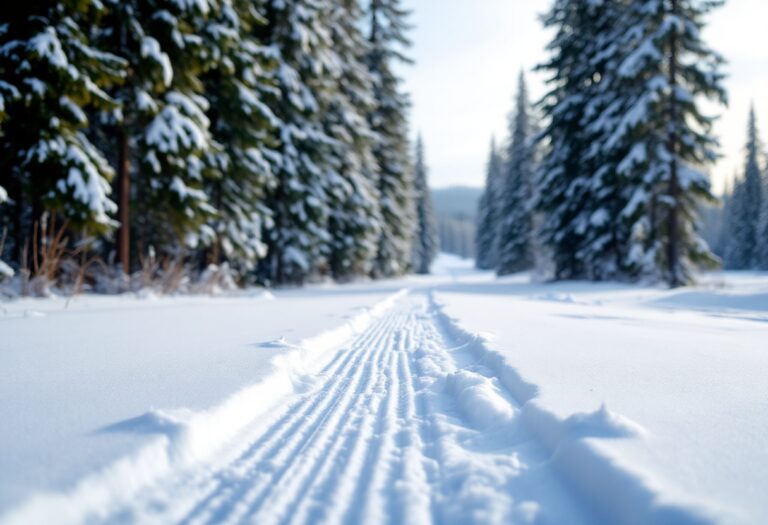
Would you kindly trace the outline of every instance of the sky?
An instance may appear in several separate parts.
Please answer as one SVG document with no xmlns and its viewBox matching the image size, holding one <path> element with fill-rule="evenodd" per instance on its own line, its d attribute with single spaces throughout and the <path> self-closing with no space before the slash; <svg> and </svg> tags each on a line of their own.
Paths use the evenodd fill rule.
<svg viewBox="0 0 768 525">
<path fill-rule="evenodd" d="M 414 133 L 421 133 L 424 139 L 432 186 L 437 188 L 456 185 L 483 186 L 491 136 L 499 142 L 506 140 L 507 116 L 511 109 L 520 68 L 526 70 L 532 99 L 536 99 L 544 93 L 544 77 L 530 70 L 547 57 L 545 48 L 550 35 L 541 26 L 537 16 L 548 8 L 551 0 L 405 0 L 405 5 L 413 11 L 411 15 L 413 48 L 410 53 L 417 63 L 404 69 L 403 76 L 412 98 L 411 122 Z M 768 130 L 768 48 L 765 35 L 768 16 L 768 0 L 727 0 L 726 5 L 711 14 L 705 36 L 710 45 L 728 60 L 725 70 L 728 75 L 725 85 L 729 93 L 728 108 L 706 107 L 720 115 L 715 131 L 721 142 L 721 160 L 710 170 L 714 189 L 719 193 L 728 179 L 741 170 L 749 103 L 755 104 L 759 124 L 764 123 L 761 130 Z"/>
</svg>

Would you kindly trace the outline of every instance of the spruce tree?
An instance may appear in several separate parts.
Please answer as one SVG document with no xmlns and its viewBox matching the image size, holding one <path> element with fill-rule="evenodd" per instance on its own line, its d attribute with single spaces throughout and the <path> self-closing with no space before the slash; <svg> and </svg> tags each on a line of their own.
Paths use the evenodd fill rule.
<svg viewBox="0 0 768 525">
<path fill-rule="evenodd" d="M 645 185 L 646 196 L 642 204 L 643 216 L 633 230 L 643 245 L 644 275 L 661 278 L 673 287 L 691 282 L 693 269 L 717 265 L 717 260 L 698 233 L 697 209 L 703 201 L 714 201 L 707 175 L 701 170 L 716 159 L 717 140 L 711 135 L 713 119 L 701 112 L 700 97 L 725 101 L 721 72 L 722 58 L 708 47 L 701 37 L 705 15 L 720 5 L 722 1 L 669 0 L 665 2 L 646 0 L 630 4 L 626 26 L 632 45 L 621 68 L 626 76 L 642 80 L 644 90 L 633 102 L 628 125 L 636 141 L 628 153 L 636 158 L 630 171 L 639 174 Z"/>
<path fill-rule="evenodd" d="M 477 230 L 475 241 L 476 247 L 476 268 L 485 270 L 496 269 L 498 264 L 498 238 L 503 190 L 503 162 L 496 148 L 495 140 L 492 140 L 488 162 L 487 161 L 485 188 L 478 205 Z"/>
<path fill-rule="evenodd" d="M 758 231 L 759 247 L 759 268 L 762 270 L 768 270 L 768 160 L 764 161 L 763 184 L 763 201 Z"/>
<path fill-rule="evenodd" d="M 627 4 L 618 2 L 601 2 L 591 6 L 592 45 L 587 56 L 588 64 L 583 114 L 580 121 L 587 147 L 583 153 L 582 166 L 589 179 L 584 196 L 584 206 L 575 221 L 583 236 L 576 256 L 583 266 L 583 277 L 594 280 L 633 278 L 639 273 L 628 261 L 628 255 L 631 251 L 631 209 L 632 193 L 637 187 L 626 173 L 626 164 L 634 158 L 628 155 L 625 130 L 621 122 L 630 111 L 627 94 L 634 89 L 644 89 L 643 82 L 636 78 L 624 78 L 619 70 L 625 53 L 624 41 L 626 28 L 623 24 L 626 14 Z"/>
<path fill-rule="evenodd" d="M 761 246 L 760 231 L 763 202 L 763 182 L 758 156 L 761 151 L 761 147 L 754 108 L 751 108 L 749 116 L 747 135 L 745 166 L 743 174 L 736 178 L 730 204 L 726 209 L 726 220 L 728 228 L 728 234 L 725 253 L 725 266 L 730 269 L 756 269 L 760 267 L 761 259 L 760 250 Z"/>
<path fill-rule="evenodd" d="M 716 141 L 711 135 L 712 119 L 700 113 L 699 97 L 724 99 L 719 68 L 723 60 L 706 46 L 700 36 L 704 16 L 722 2 L 697 2 L 686 0 L 651 0 L 623 3 L 558 0 L 544 22 L 558 30 L 550 47 L 552 59 L 541 67 L 550 71 L 552 88 L 543 105 L 550 122 L 544 135 L 550 146 L 543 163 L 540 208 L 549 215 L 543 231 L 555 254 L 556 277 L 601 279 L 625 276 L 663 279 L 673 287 L 689 282 L 694 268 L 714 265 L 717 261 L 697 232 L 697 210 L 703 201 L 712 200 L 708 178 L 700 170 L 715 158 Z"/>
<path fill-rule="evenodd" d="M 421 135 L 417 139 L 415 159 L 415 183 L 414 187 L 416 196 L 417 231 L 414 239 L 413 258 L 413 267 L 415 272 L 419 274 L 429 274 L 432 263 L 437 255 L 438 247 L 438 238 L 430 189 L 428 184 L 427 171 L 424 155 L 424 145 Z"/>
<path fill-rule="evenodd" d="M 261 280 L 278 284 L 300 284 L 326 267 L 330 237 L 327 228 L 328 220 L 327 177 L 332 165 L 331 150 L 333 141 L 325 132 L 322 125 L 322 112 L 327 101 L 329 77 L 334 56 L 331 50 L 332 42 L 327 23 L 327 4 L 310 0 L 281 1 L 268 0 L 265 11 L 267 21 L 260 34 L 262 42 L 268 46 L 278 65 L 275 75 L 277 94 L 274 111 L 278 121 L 276 128 L 276 150 L 281 157 L 274 167 L 275 184 L 269 193 L 267 202 L 273 214 L 274 225 L 265 229 L 269 253 L 260 266 Z"/>
<path fill-rule="evenodd" d="M 130 255 L 131 245 L 144 254 L 154 245 L 166 254 L 177 257 L 205 242 L 210 242 L 214 235 L 204 223 L 215 213 L 204 190 L 204 180 L 212 174 L 202 159 L 212 148 L 207 111 L 210 105 L 202 95 L 203 87 L 200 77 L 212 62 L 204 39 L 197 33 L 212 9 L 207 0 L 196 2 L 173 2 L 165 0 L 107 0 L 109 15 L 97 33 L 100 45 L 128 61 L 128 73 L 123 84 L 112 94 L 123 106 L 112 120 L 104 123 L 100 132 L 103 141 L 111 140 L 117 161 L 120 229 L 118 236 L 118 252 L 123 268 L 127 273 L 137 258 Z"/>
<path fill-rule="evenodd" d="M 515 109 L 509 120 L 510 139 L 504 167 L 503 184 L 501 190 L 501 197 L 497 253 L 499 257 L 497 271 L 500 276 L 528 269 L 533 261 L 533 213 L 535 154 L 535 144 L 532 121 L 532 116 L 524 74 L 520 72 Z"/>
<path fill-rule="evenodd" d="M 224 0 L 216 5 L 208 19 L 201 19 L 200 32 L 209 48 L 212 64 L 202 77 L 206 98 L 209 104 L 208 115 L 214 148 L 204 157 L 213 174 L 206 180 L 204 188 L 217 212 L 207 223 L 215 237 L 207 253 L 208 262 L 218 264 L 225 261 L 244 278 L 266 254 L 266 245 L 262 238 L 263 229 L 271 223 L 271 214 L 264 201 L 269 188 L 275 183 L 271 167 L 278 160 L 272 148 L 272 133 L 277 120 L 270 108 L 274 101 L 272 81 L 273 65 L 267 50 L 256 37 L 257 29 L 265 23 L 257 3 L 250 0 Z"/>
<path fill-rule="evenodd" d="M 723 243 L 724 248 L 723 255 L 725 268 L 733 270 L 743 270 L 749 268 L 749 252 L 753 249 L 745 246 L 748 238 L 746 234 L 750 229 L 745 227 L 749 218 L 746 212 L 746 203 L 749 197 L 746 195 L 747 183 L 740 174 L 734 178 L 734 186 L 727 198 L 724 212 L 725 230 L 726 236 Z"/>
<path fill-rule="evenodd" d="M 402 274 L 409 270 L 412 240 L 415 228 L 415 218 L 412 165 L 409 150 L 407 112 L 409 105 L 408 96 L 401 90 L 401 81 L 395 73 L 394 68 L 397 62 L 409 62 L 402 50 L 411 44 L 406 35 L 408 27 L 406 21 L 408 13 L 401 6 L 401 0 L 371 0 L 368 14 L 370 19 L 370 49 L 367 62 L 373 78 L 375 106 L 369 117 L 371 127 L 376 135 L 374 154 L 379 168 L 378 187 L 383 223 L 373 272 L 374 276 L 383 277 Z"/>
<path fill-rule="evenodd" d="M 585 278 L 589 276 L 589 267 L 580 254 L 588 239 L 591 181 L 594 165 L 587 157 L 592 143 L 583 122 L 587 104 L 594 95 L 596 76 L 593 61 L 598 52 L 598 41 L 594 38 L 603 19 L 601 15 L 604 3 L 587 0 L 557 0 L 543 19 L 545 27 L 555 29 L 555 35 L 548 47 L 551 57 L 537 68 L 549 72 L 549 90 L 540 104 L 547 123 L 541 135 L 546 147 L 538 175 L 537 208 L 545 217 L 541 230 L 542 239 L 551 248 L 556 279 Z"/>
<path fill-rule="evenodd" d="M 360 29 L 363 14 L 357 0 L 340 0 L 332 3 L 329 20 L 333 51 L 338 57 L 332 70 L 329 89 L 330 94 L 323 118 L 325 131 L 332 140 L 330 169 L 328 174 L 327 191 L 329 206 L 328 230 L 331 236 L 329 260 L 331 275 L 338 280 L 347 280 L 356 276 L 368 275 L 372 270 L 382 225 L 377 188 L 378 170 L 372 150 L 376 138 L 366 118 L 375 105 L 372 88 L 372 78 L 365 62 L 370 46 Z"/>
<path fill-rule="evenodd" d="M 105 111 L 116 107 L 116 102 L 103 90 L 122 79 L 124 62 L 117 57 L 93 46 L 87 28 L 99 22 L 105 10 L 101 3 L 86 0 L 49 3 L 34 2 L 18 4 L 5 13 L 4 23 L 0 27 L 0 69 L 3 79 L 0 83 L 1 114 L 4 118 L 0 148 L 0 185 L 4 198 L 7 191 L 12 201 L 4 206 L 4 222 L 10 227 L 16 258 L 23 258 L 23 247 L 31 242 L 34 228 L 48 217 L 58 216 L 58 225 L 65 221 L 71 231 L 83 235 L 108 232 L 114 225 L 115 204 L 110 197 L 110 184 L 113 172 L 105 156 L 93 143 L 87 133 L 90 123 L 89 112 Z"/>
</svg>

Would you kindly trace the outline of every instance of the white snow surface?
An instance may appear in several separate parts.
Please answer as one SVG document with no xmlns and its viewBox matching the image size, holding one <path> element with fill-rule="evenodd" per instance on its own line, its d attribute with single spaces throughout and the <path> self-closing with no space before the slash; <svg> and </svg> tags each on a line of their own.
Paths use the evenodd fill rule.
<svg viewBox="0 0 768 525">
<path fill-rule="evenodd" d="M 728 273 L 703 276 L 699 287 L 677 290 L 616 284 L 560 283 L 539 285 L 523 274 L 500 279 L 472 269 L 472 262 L 441 255 L 429 277 L 273 292 L 251 291 L 226 296 L 154 298 L 84 296 L 73 299 L 17 300 L 0 304 L 0 521 L 1 525 L 48 523 L 323 523 L 747 524 L 768 522 L 768 433 L 768 273 Z"/>
</svg>

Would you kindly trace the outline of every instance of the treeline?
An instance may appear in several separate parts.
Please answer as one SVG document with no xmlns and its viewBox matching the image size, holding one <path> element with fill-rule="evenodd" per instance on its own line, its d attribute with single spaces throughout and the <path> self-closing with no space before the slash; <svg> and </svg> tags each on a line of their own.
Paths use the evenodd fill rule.
<svg viewBox="0 0 768 525">
<path fill-rule="evenodd" d="M 406 59 L 408 14 L 396 0 L 297 0 L 64 0 L 56 2 L 22 2 L 6 13 L 0 28 L 0 232 L 6 232 L 0 250 L 5 274 L 16 269 L 25 281 L 62 282 L 75 270 L 80 282 L 96 273 L 113 275 L 131 287 L 129 275 L 182 280 L 223 270 L 241 283 L 296 284 L 327 276 L 342 281 L 361 276 L 386 277 L 427 268 L 435 253 L 427 229 L 425 167 L 416 170 L 408 137 L 408 98 L 393 67 Z"/>
<path fill-rule="evenodd" d="M 768 170 L 764 163 L 764 150 L 759 134 L 755 112 L 753 107 L 749 116 L 746 146 L 746 155 L 743 172 L 736 176 L 732 186 L 726 192 L 722 214 L 721 234 L 717 247 L 723 259 L 725 268 L 737 270 L 768 270 Z"/>
<path fill-rule="evenodd" d="M 555 36 L 548 45 L 549 59 L 537 68 L 548 74 L 548 94 L 536 105 L 543 125 L 537 130 L 522 82 L 515 112 L 510 122 L 510 138 L 502 153 L 493 148 L 488 166 L 488 185 L 480 210 L 477 265 L 504 273 L 536 267 L 556 279 L 621 280 L 661 280 L 674 287 L 690 282 L 695 269 L 715 267 L 719 262 L 699 233 L 698 211 L 703 203 L 715 201 L 705 169 L 717 158 L 717 141 L 711 134 L 713 118 L 700 111 L 703 98 L 725 103 L 721 57 L 707 46 L 701 35 L 706 15 L 723 2 L 687 0 L 624 0 L 604 3 L 587 0 L 556 0 L 542 20 Z"/>
</svg>

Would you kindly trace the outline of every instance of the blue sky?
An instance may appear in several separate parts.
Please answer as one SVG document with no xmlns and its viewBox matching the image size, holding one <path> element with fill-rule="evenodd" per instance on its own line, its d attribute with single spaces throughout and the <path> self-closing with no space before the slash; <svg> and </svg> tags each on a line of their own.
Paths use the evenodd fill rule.
<svg viewBox="0 0 768 525">
<path fill-rule="evenodd" d="M 502 141 L 506 135 L 506 119 L 512 104 L 518 71 L 523 67 L 527 72 L 533 99 L 543 94 L 543 78 L 529 70 L 546 57 L 544 48 L 549 38 L 536 17 L 547 8 L 550 0 L 406 0 L 406 5 L 414 11 L 411 20 L 415 27 L 412 33 L 414 45 L 411 54 L 417 63 L 403 71 L 413 102 L 411 121 L 414 132 L 421 132 L 424 138 L 432 185 L 436 187 L 455 185 L 482 186 L 491 135 Z M 753 100 L 763 129 L 768 130 L 768 48 L 765 35 L 768 18 L 768 0 L 729 0 L 724 7 L 713 13 L 707 35 L 708 41 L 729 60 L 727 86 L 730 96 L 730 106 L 718 111 L 722 116 L 715 129 L 721 140 L 723 157 L 712 170 L 713 185 L 718 191 L 740 166 L 749 104 Z"/>
</svg>

